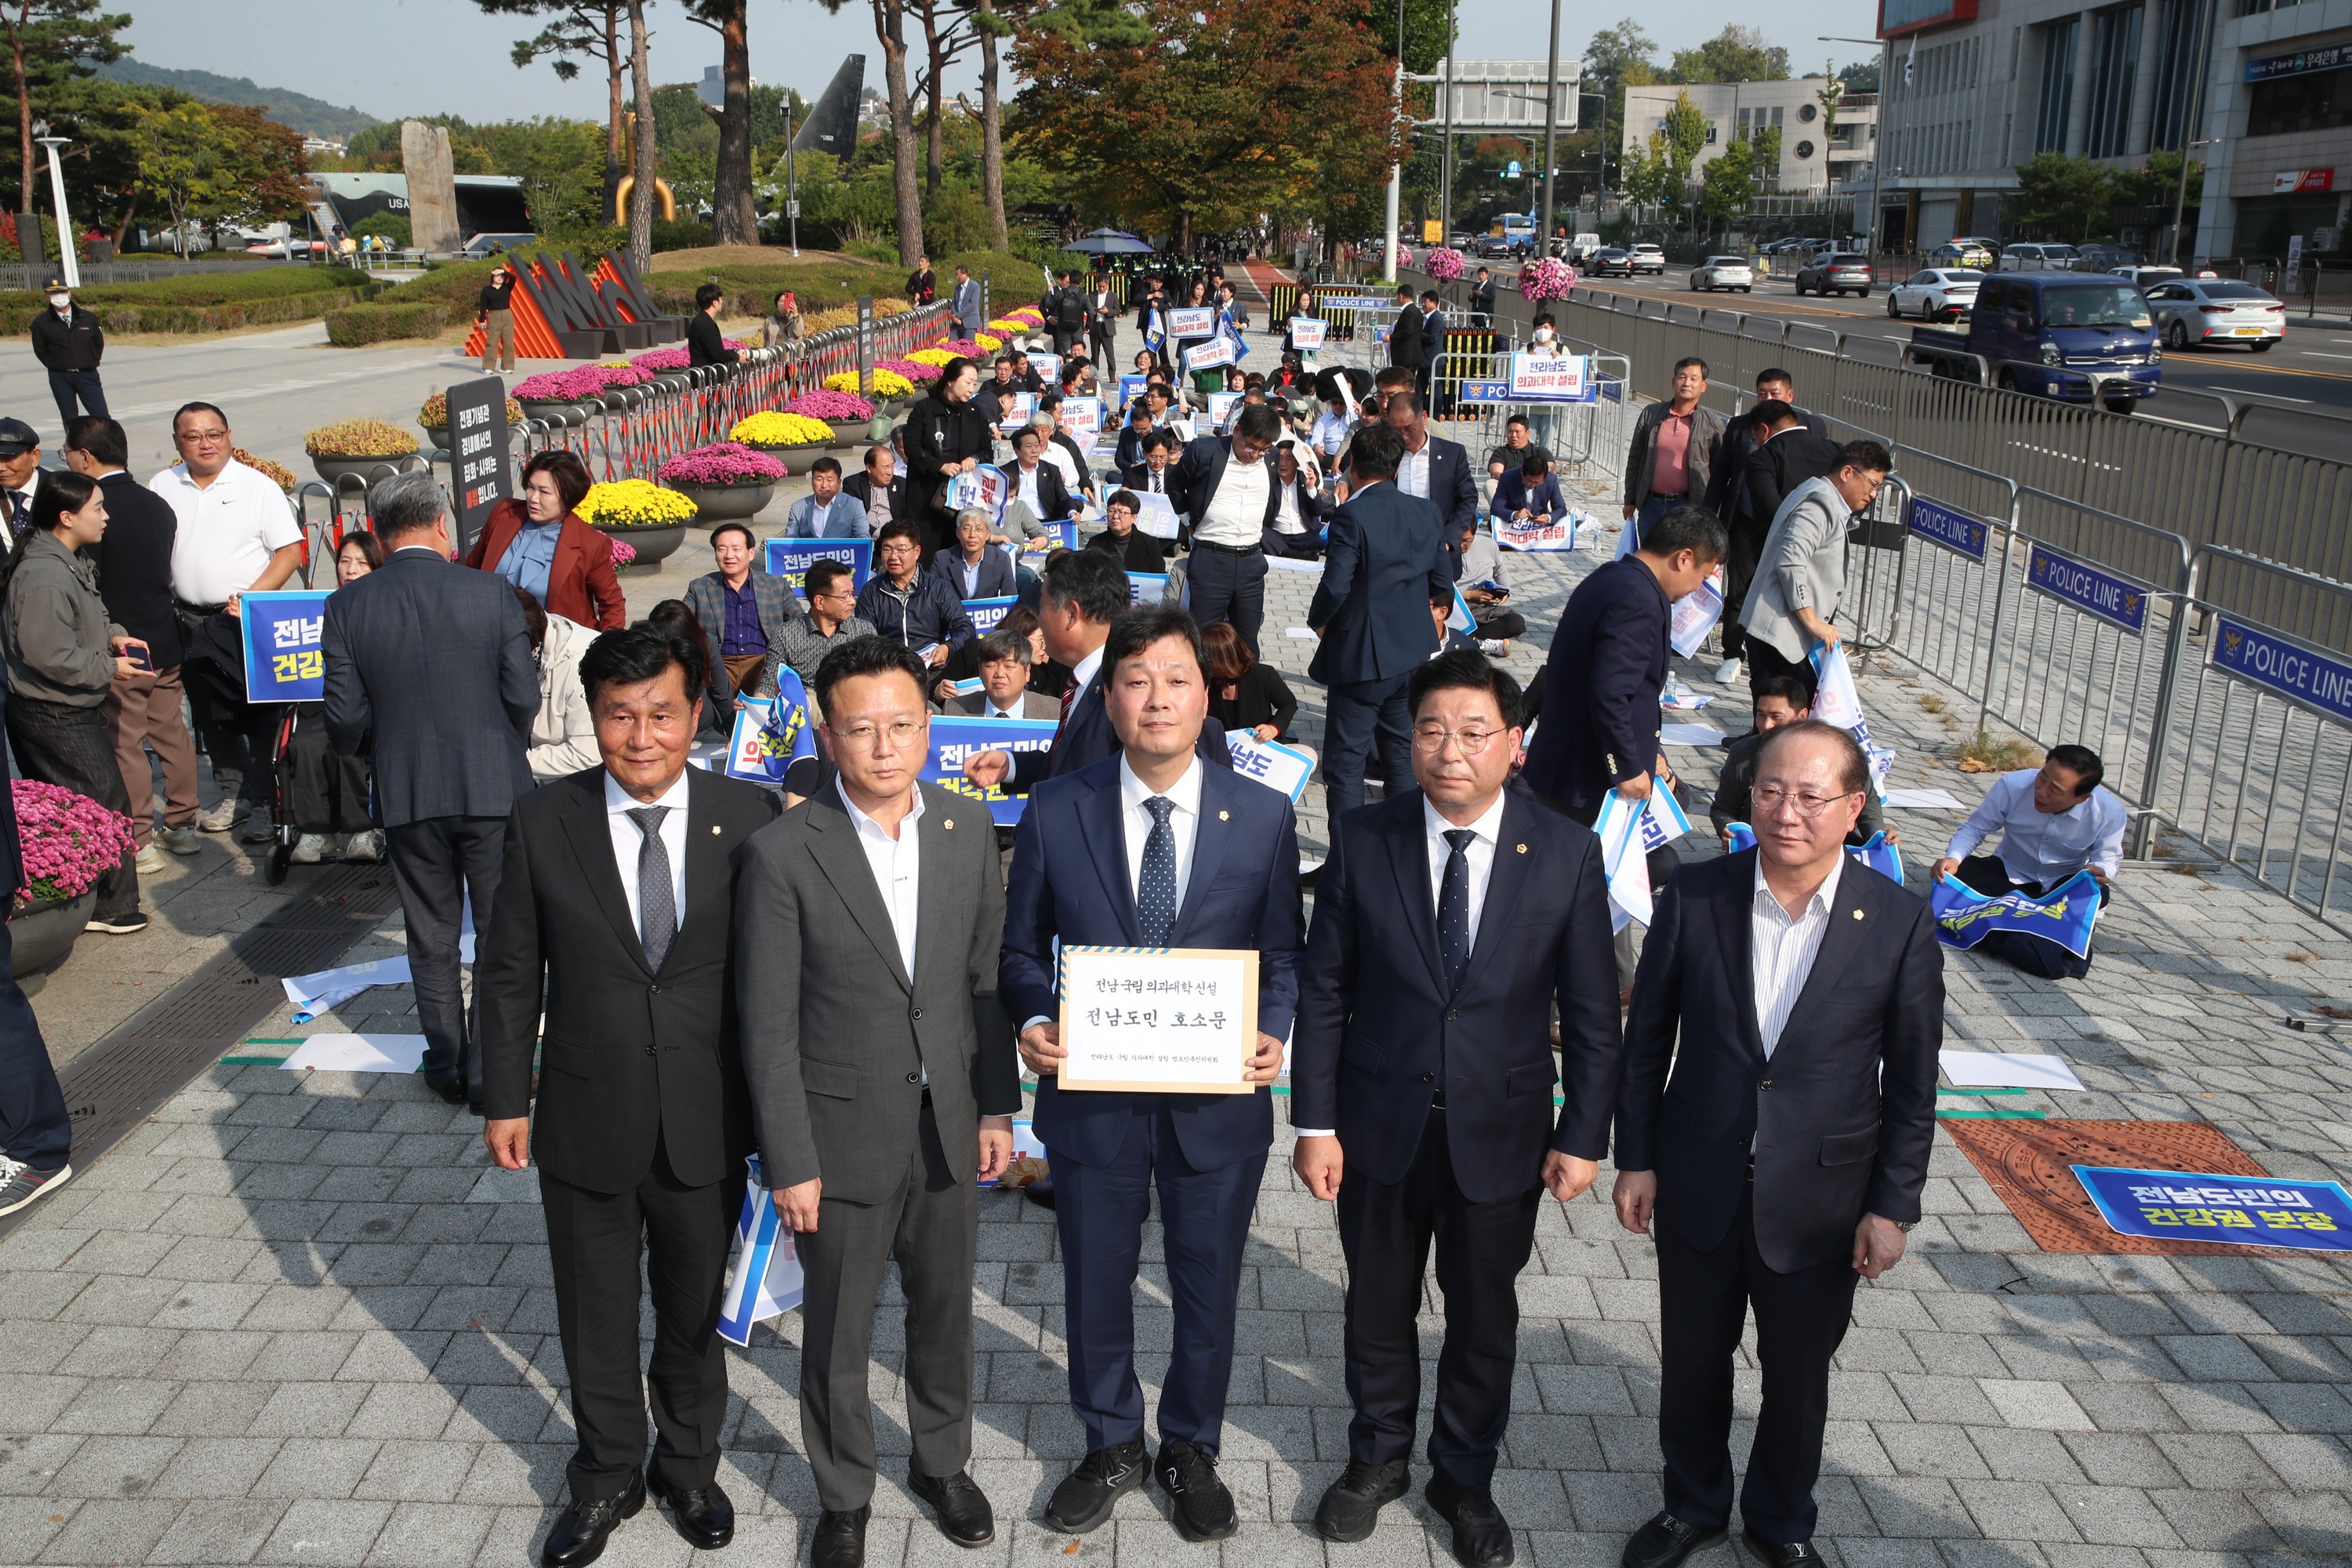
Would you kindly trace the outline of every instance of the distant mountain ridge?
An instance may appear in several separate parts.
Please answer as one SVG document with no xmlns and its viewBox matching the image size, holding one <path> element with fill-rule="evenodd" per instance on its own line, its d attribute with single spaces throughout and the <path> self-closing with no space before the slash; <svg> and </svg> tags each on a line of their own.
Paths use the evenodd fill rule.
<svg viewBox="0 0 2352 1568">
<path fill-rule="evenodd" d="M 265 88 L 246 78 L 232 78 L 203 70 L 160 68 L 129 57 L 95 68 L 98 76 L 131 84 L 170 87 L 203 101 L 264 107 L 270 119 L 310 136 L 339 141 L 356 132 L 382 123 L 378 119 L 353 109 L 338 106 L 290 89 Z"/>
</svg>

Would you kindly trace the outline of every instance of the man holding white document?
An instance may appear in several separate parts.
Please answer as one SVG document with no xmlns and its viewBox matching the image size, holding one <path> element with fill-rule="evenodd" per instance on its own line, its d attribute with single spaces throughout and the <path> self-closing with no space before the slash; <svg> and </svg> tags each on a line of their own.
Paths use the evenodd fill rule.
<svg viewBox="0 0 2352 1568">
<path fill-rule="evenodd" d="M 1088 1452 L 1054 1492 L 1043 1521 L 1072 1535 L 1097 1529 L 1150 1470 L 1170 1497 L 1177 1531 L 1189 1541 L 1222 1540 L 1238 1531 L 1238 1513 L 1215 1466 L 1234 1355 L 1240 1268 L 1274 1128 L 1267 1086 L 1278 1074 L 1297 1002 L 1303 937 L 1295 819 L 1289 799 L 1197 755 L 1209 705 L 1206 665 L 1198 627 L 1181 609 L 1155 604 L 1118 615 L 1101 650 L 1101 700 L 1120 747 L 1115 755 L 1037 785 L 1020 823 L 1008 895 L 999 989 L 1027 1066 L 1039 1076 L 1034 1126 L 1051 1160 L 1065 1281 L 1070 1390 Z M 1135 1368 L 1134 1291 L 1145 1222 L 1157 1193 L 1174 1315 L 1173 1354 L 1161 1383 L 1157 1458 L 1146 1451 L 1143 1394 Z"/>
</svg>

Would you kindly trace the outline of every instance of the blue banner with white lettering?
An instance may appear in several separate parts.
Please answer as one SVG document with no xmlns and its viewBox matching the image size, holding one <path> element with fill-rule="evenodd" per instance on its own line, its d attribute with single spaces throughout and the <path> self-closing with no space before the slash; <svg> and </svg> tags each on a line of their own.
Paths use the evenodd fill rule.
<svg viewBox="0 0 2352 1568">
<path fill-rule="evenodd" d="M 1931 903 L 1937 924 L 1938 940 L 1954 948 L 1969 949 L 1993 931 L 2013 931 L 2053 941 L 2079 958 L 2087 956 L 2101 902 L 2102 888 L 2086 868 L 2038 899 L 2019 889 L 1998 895 L 1984 894 L 1947 875 L 1931 889 Z"/>
<path fill-rule="evenodd" d="M 2352 1195 L 2336 1182 L 2074 1165 L 2072 1170 L 2110 1228 L 2126 1236 L 2334 1252 L 2352 1251 Z"/>
<path fill-rule="evenodd" d="M 1990 529 L 1984 521 L 1920 496 L 1914 496 L 1909 504 L 1906 521 L 1911 532 L 1980 563 L 1986 558 Z"/>
<path fill-rule="evenodd" d="M 1899 848 L 1887 841 L 1885 833 L 1881 830 L 1862 845 L 1848 845 L 1845 849 L 1849 858 L 1886 876 L 1900 885 L 1904 879 L 1904 868 Z M 1735 821 L 1726 826 L 1728 844 L 1727 852 L 1735 854 L 1755 847 L 1757 841 L 1751 825 Z"/>
<path fill-rule="evenodd" d="M 778 692 L 772 698 L 741 697 L 737 700 L 735 717 L 723 772 L 730 777 L 757 784 L 780 784 L 793 761 L 815 755 L 813 706 L 796 672 L 788 666 L 778 665 Z"/>
<path fill-rule="evenodd" d="M 247 700 L 256 704 L 322 700 L 324 672 L 322 639 L 324 605 L 331 590 L 247 592 L 239 598 L 240 620 L 244 636 L 245 682 Z"/>
<path fill-rule="evenodd" d="M 1026 796 L 1007 795 L 1000 788 L 983 788 L 962 775 L 963 763 L 970 756 L 982 751 L 1041 752 L 1050 749 L 1057 724 L 1050 721 L 935 716 L 930 719 L 929 750 L 919 778 L 951 793 L 987 803 L 998 826 L 1011 826 L 1019 823 Z"/>
<path fill-rule="evenodd" d="M 2027 586 L 2138 636 L 2146 626 L 2148 593 L 2142 585 L 2103 571 L 2036 542 L 2030 547 Z"/>
<path fill-rule="evenodd" d="M 1004 617 L 1017 604 L 1017 596 L 1007 595 L 969 599 L 963 602 L 962 608 L 971 623 L 976 636 L 985 636 L 995 630 Z"/>
<path fill-rule="evenodd" d="M 2222 615 L 2217 618 L 2210 661 L 2217 668 L 2305 704 L 2339 721 L 2352 722 L 2352 664 L 2305 648 L 2281 637 Z"/>
<path fill-rule="evenodd" d="M 808 567 L 820 559 L 842 561 L 852 568 L 854 589 L 861 590 L 871 576 L 872 541 L 868 540 L 812 540 L 778 537 L 767 541 L 766 568 L 771 574 L 783 578 L 796 595 L 804 595 L 804 578 Z"/>
</svg>

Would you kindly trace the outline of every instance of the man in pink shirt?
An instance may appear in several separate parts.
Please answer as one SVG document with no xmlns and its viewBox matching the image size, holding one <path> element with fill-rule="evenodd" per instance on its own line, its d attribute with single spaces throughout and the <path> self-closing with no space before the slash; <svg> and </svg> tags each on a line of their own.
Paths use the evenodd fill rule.
<svg viewBox="0 0 2352 1568">
<path fill-rule="evenodd" d="M 1707 365 L 1696 357 L 1683 359 L 1675 366 L 1671 399 L 1645 406 L 1637 419 L 1625 466 L 1624 518 L 1639 531 L 1678 505 L 1705 495 L 1728 425 L 1725 415 L 1699 404 L 1707 384 Z"/>
</svg>

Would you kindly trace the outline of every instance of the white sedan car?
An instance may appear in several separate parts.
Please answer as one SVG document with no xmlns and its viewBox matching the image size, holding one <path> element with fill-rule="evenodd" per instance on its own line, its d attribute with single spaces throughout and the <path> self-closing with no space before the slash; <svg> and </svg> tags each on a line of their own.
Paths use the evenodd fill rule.
<svg viewBox="0 0 2352 1568">
<path fill-rule="evenodd" d="M 1742 292 L 1752 292 L 1754 273 L 1749 260 L 1745 257 L 1726 255 L 1711 257 L 1693 268 L 1689 276 L 1689 286 L 1694 290 L 1736 289 Z"/>
<path fill-rule="evenodd" d="M 1972 268 L 1931 268 L 1921 270 L 1890 289 L 1887 299 L 1888 316 L 1917 315 L 1922 321 L 1959 315 L 1972 310 L 1984 273 Z"/>
<path fill-rule="evenodd" d="M 2266 352 L 2284 339 L 2284 305 L 2260 287 L 2232 279 L 2184 279 L 2163 283 L 2146 291 L 2156 326 L 2167 347 L 2180 351 L 2194 344 L 2244 343 L 2255 352 Z"/>
</svg>

